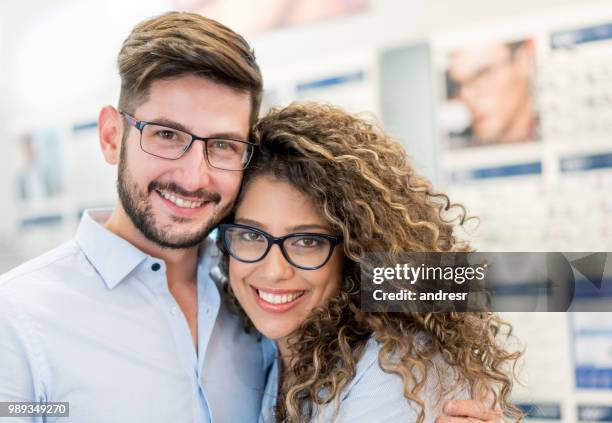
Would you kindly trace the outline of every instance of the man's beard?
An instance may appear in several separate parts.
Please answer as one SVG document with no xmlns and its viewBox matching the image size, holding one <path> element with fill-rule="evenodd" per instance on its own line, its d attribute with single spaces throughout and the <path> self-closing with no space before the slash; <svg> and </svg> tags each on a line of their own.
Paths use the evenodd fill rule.
<svg viewBox="0 0 612 423">
<path fill-rule="evenodd" d="M 187 192 L 180 187 L 173 183 L 161 183 L 154 181 L 149 183 L 146 193 L 130 178 L 127 168 L 127 156 L 124 143 L 122 144 L 118 169 L 117 189 L 119 198 L 123 207 L 133 224 L 148 240 L 163 248 L 172 249 L 187 249 L 198 245 L 206 238 L 211 231 L 228 212 L 233 207 L 231 203 L 215 213 L 195 232 L 172 236 L 167 229 L 157 227 L 151 204 L 150 197 L 154 190 L 162 190 L 175 193 L 189 197 L 193 197 L 210 202 L 213 206 L 220 204 L 221 196 L 217 193 L 211 193 L 201 189 L 192 193 Z M 171 217 L 177 223 L 187 222 L 187 219 L 176 216 Z"/>
</svg>

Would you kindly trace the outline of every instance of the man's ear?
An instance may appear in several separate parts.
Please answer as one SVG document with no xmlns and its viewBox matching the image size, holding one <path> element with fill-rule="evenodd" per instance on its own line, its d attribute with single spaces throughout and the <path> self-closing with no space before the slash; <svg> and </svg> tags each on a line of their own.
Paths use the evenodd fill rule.
<svg viewBox="0 0 612 423">
<path fill-rule="evenodd" d="M 118 111 L 112 106 L 109 105 L 102 108 L 99 114 L 98 121 L 99 142 L 102 152 L 107 163 L 114 165 L 118 164 L 120 156 L 122 136 L 123 132 L 122 118 Z"/>
</svg>

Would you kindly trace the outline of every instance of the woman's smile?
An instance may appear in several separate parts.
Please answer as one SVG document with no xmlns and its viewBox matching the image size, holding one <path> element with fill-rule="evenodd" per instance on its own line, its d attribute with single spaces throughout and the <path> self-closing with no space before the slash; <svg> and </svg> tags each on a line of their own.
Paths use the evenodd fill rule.
<svg viewBox="0 0 612 423">
<path fill-rule="evenodd" d="M 252 290 L 257 303 L 263 310 L 276 313 L 281 313 L 291 309 L 300 303 L 307 291 L 305 290 L 287 290 L 263 288 L 258 288 L 251 285 Z"/>
</svg>

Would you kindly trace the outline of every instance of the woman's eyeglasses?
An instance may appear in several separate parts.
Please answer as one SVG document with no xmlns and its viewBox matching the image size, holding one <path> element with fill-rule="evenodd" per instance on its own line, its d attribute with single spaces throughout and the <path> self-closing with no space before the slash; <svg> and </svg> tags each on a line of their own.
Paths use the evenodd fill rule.
<svg viewBox="0 0 612 423">
<path fill-rule="evenodd" d="M 274 237 L 262 230 L 249 226 L 237 224 L 221 224 L 218 229 L 226 251 L 236 260 L 247 263 L 253 263 L 263 259 L 274 244 L 278 245 L 284 257 L 291 265 L 304 270 L 317 270 L 326 264 L 330 258 L 335 247 L 342 242 L 342 235 L 336 236 L 314 233 L 294 233 L 279 237 Z"/>
</svg>

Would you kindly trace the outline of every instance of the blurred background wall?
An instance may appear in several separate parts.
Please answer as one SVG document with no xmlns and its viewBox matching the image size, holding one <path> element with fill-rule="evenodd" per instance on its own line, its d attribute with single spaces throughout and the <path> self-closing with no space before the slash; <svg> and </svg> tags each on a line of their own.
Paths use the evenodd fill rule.
<svg viewBox="0 0 612 423">
<path fill-rule="evenodd" d="M 115 201 L 115 169 L 105 164 L 97 146 L 96 117 L 102 105 L 117 103 L 119 83 L 115 61 L 122 40 L 139 20 L 170 10 L 191 10 L 216 18 L 245 34 L 253 46 L 265 78 L 265 109 L 297 100 L 329 101 L 376 120 L 404 144 L 419 170 L 482 221 L 467 234 L 481 251 L 612 251 L 612 2 L 588 0 L 404 0 L 259 0 L 141 0 L 135 1 L 11 0 L 0 2 L 0 139 L 2 143 L 0 190 L 0 271 L 5 271 L 71 237 L 83 208 L 112 207 Z M 612 421 L 612 319 L 609 314 L 507 313 L 527 351 L 520 375 L 525 384 L 515 390 L 515 400 L 532 412 L 533 421 Z"/>
</svg>

